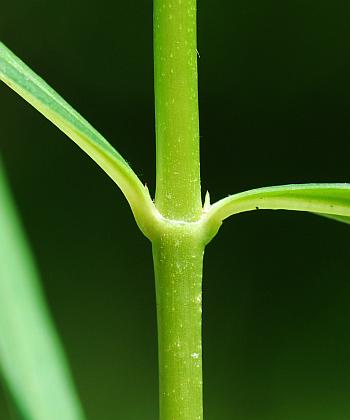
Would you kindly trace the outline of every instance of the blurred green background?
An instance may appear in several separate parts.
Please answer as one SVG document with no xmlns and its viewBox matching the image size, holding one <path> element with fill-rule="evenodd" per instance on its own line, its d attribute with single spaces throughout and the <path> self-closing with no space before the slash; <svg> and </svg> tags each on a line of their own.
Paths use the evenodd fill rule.
<svg viewBox="0 0 350 420">
<path fill-rule="evenodd" d="M 283 212 L 254 212 L 230 218 L 207 249 L 204 271 L 204 342 L 205 420 L 348 420 L 350 416 L 350 245 L 350 227 L 307 214 Z M 140 235 L 122 194 L 95 164 L 49 122 L 3 85 L 0 89 L 0 145 L 15 197 L 39 266 L 48 300 L 64 343 L 89 420 L 156 420 L 158 415 L 155 299 L 150 244 Z M 268 0 L 204 1 L 199 1 L 198 30 L 202 171 L 203 191 L 210 190 L 212 201 L 237 191 L 261 186 L 305 182 L 349 182 L 350 118 L 350 2 L 343 0 Z M 1 4 L 0 39 L 41 75 L 76 108 L 123 154 L 144 182 L 154 191 L 155 161 L 152 62 L 152 5 L 150 1 L 17 0 Z M 10 419 L 6 397 L 0 392 L 0 419 Z"/>
</svg>

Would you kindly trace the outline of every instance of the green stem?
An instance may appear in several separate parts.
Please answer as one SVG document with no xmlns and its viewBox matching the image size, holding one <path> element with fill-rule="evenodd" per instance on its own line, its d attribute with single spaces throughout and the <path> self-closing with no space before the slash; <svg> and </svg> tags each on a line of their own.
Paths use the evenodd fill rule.
<svg viewBox="0 0 350 420">
<path fill-rule="evenodd" d="M 201 333 L 202 268 L 204 245 L 200 238 L 187 224 L 182 227 L 169 230 L 160 236 L 159 240 L 153 243 L 153 249 L 156 283 L 158 330 L 160 382 L 160 420 L 201 420 L 203 416 L 202 391 L 202 366 Z"/>
<path fill-rule="evenodd" d="M 157 166 L 157 182 L 155 204 L 162 215 L 167 218 L 188 221 L 194 221 L 199 219 L 201 214 L 201 201 L 199 155 L 198 89 L 197 82 L 196 18 L 196 0 L 154 0 L 154 53 L 155 87 L 156 130 Z"/>
<path fill-rule="evenodd" d="M 202 267 L 204 248 L 201 198 L 200 179 L 198 98 L 196 33 L 196 0 L 154 0 L 154 51 L 157 171 L 155 204 L 159 213 L 158 235 L 152 238 L 157 300 L 160 390 L 160 420 L 201 420 L 203 416 L 202 391 L 201 316 Z"/>
</svg>

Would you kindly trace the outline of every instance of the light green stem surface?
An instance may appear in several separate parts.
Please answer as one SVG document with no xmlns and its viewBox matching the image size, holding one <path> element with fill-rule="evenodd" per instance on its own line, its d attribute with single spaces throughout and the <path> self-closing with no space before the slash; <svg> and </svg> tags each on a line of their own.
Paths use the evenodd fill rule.
<svg viewBox="0 0 350 420">
<path fill-rule="evenodd" d="M 5 381 L 24 419 L 29 420 L 83 420 L 84 418 L 67 366 L 65 358 L 44 300 L 38 279 L 38 274 L 30 253 L 13 205 L 11 196 L 8 190 L 0 162 L 0 366 Z"/>
<path fill-rule="evenodd" d="M 201 316 L 202 265 L 204 249 L 204 242 L 198 233 L 202 214 L 200 179 L 198 98 L 196 33 L 196 0 L 154 0 L 154 54 L 157 168 L 155 204 L 159 212 L 160 228 L 156 237 L 152 239 L 156 283 L 158 330 L 160 390 L 160 420 L 199 420 L 203 419 L 202 386 Z"/>
<path fill-rule="evenodd" d="M 199 129 L 198 106 L 196 31 L 196 0 L 154 0 L 154 60 L 155 82 L 156 134 L 157 161 L 156 190 L 156 206 L 163 216 L 172 219 L 191 221 L 198 220 L 201 214 L 200 170 L 199 157 Z"/>
<path fill-rule="evenodd" d="M 202 397 L 202 357 L 201 334 L 202 267 L 204 248 L 202 241 L 186 226 L 184 229 L 176 230 L 161 235 L 160 239 L 153 243 L 153 249 L 156 283 L 160 379 L 160 420 L 199 420 L 203 418 Z"/>
</svg>

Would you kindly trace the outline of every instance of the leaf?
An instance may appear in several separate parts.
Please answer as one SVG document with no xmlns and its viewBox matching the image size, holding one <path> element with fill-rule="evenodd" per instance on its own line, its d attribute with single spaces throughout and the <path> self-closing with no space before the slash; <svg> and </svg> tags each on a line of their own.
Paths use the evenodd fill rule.
<svg viewBox="0 0 350 420">
<path fill-rule="evenodd" d="M 232 195 L 217 202 L 211 206 L 207 213 L 206 217 L 211 221 L 218 224 L 231 215 L 253 210 L 290 210 L 311 212 L 343 222 L 349 223 L 350 217 L 350 184 L 344 183 L 326 183 L 322 184 L 296 184 L 268 187 L 255 189 Z"/>
<path fill-rule="evenodd" d="M 3 44 L 0 41 L 0 79 L 21 96 L 61 130 L 92 158 L 113 180 L 123 192 L 130 205 L 141 230 L 145 230 L 144 226 L 154 210 L 153 203 L 147 190 L 125 160 L 107 141 L 104 137 L 100 134 L 56 92 L 42 79 L 36 74 Z"/>
<path fill-rule="evenodd" d="M 8 190 L 0 162 L 0 369 L 9 390 L 23 419 L 30 420 L 83 420 L 84 416 L 71 379 L 61 345 L 57 336 L 40 287 L 38 273 L 25 238 L 21 228 L 11 196 Z"/>
</svg>

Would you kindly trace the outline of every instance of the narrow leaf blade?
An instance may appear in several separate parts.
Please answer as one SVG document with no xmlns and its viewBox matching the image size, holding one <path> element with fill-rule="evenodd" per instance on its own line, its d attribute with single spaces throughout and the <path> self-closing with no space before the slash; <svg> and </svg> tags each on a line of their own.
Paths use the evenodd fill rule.
<svg viewBox="0 0 350 420">
<path fill-rule="evenodd" d="M 349 223 L 350 213 L 350 184 L 344 183 L 326 183 L 322 184 L 294 184 L 261 188 L 251 190 L 233 195 L 223 199 L 211 206 L 207 214 L 208 218 L 220 223 L 229 216 L 243 212 L 254 210 L 261 210 L 265 209 L 274 210 L 286 210 L 303 211 L 315 213 L 343 222 Z"/>
<path fill-rule="evenodd" d="M 137 207 L 149 208 L 152 204 L 147 190 L 125 160 L 107 141 L 103 136 L 99 133 L 77 112 L 40 77 L 36 74 L 0 41 L 0 79 L 21 96 L 54 124 L 70 138 L 94 160 L 114 181 L 120 188 L 126 197 L 135 214 Z"/>
</svg>

